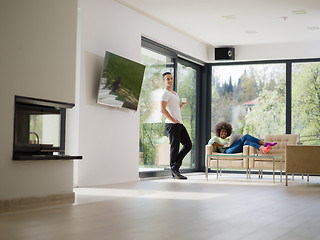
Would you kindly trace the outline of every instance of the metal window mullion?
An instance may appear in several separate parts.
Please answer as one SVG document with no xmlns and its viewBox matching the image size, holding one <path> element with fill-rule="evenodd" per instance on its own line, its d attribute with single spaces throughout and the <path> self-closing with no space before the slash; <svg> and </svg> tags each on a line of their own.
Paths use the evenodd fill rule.
<svg viewBox="0 0 320 240">
<path fill-rule="evenodd" d="M 288 62 L 286 62 L 286 134 L 291 134 L 292 115 L 292 62 L 290 61 Z"/>
</svg>

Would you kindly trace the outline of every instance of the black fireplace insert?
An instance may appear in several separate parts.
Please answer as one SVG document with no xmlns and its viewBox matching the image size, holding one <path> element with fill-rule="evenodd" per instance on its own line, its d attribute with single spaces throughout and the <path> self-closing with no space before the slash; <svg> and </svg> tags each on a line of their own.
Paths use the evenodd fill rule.
<svg viewBox="0 0 320 240">
<path fill-rule="evenodd" d="M 82 156 L 71 156 L 65 154 L 66 108 L 70 108 L 74 107 L 74 104 L 41 99 L 19 96 L 15 96 L 14 130 L 13 160 L 63 160 L 82 159 Z"/>
</svg>

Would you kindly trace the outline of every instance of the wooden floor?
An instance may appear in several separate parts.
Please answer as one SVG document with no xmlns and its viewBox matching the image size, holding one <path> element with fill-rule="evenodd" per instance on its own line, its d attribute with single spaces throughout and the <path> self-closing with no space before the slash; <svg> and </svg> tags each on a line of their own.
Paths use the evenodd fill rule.
<svg viewBox="0 0 320 240">
<path fill-rule="evenodd" d="M 190 174 L 188 180 L 164 179 L 145 180 L 135 183 L 119 184 L 90 188 L 76 188 L 76 203 L 72 205 L 66 205 L 0 215 L 0 240 L 72 240 L 124 240 L 128 239 L 133 240 L 158 240 L 176 239 L 187 240 L 226 239 L 230 240 L 241 239 L 264 240 L 279 239 L 302 240 L 311 239 L 320 239 L 320 177 L 311 177 L 309 183 L 296 176 L 294 182 L 289 181 L 289 186 L 285 188 L 285 182 L 279 183 L 278 177 L 276 183 L 272 184 L 272 177 L 265 175 L 263 179 L 259 179 L 254 175 L 248 180 L 242 175 L 223 174 L 217 181 L 214 174 L 210 175 L 207 182 L 203 174 Z"/>
</svg>

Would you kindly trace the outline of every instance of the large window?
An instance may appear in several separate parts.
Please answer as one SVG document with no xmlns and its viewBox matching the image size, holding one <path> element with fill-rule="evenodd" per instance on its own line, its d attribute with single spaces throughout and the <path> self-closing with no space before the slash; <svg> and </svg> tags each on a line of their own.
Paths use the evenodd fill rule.
<svg viewBox="0 0 320 240">
<path fill-rule="evenodd" d="M 169 165 L 169 141 L 164 129 L 164 118 L 160 112 L 159 96 L 163 88 L 162 73 L 168 71 L 173 74 L 175 81 L 174 90 L 178 92 L 179 96 L 187 99 L 187 104 L 182 111 L 183 122 L 189 133 L 193 144 L 192 150 L 184 159 L 182 169 L 193 169 L 198 170 L 204 167 L 204 146 L 214 133 L 214 126 L 221 121 L 227 121 L 232 124 L 234 133 L 241 134 L 249 134 L 264 139 L 267 134 L 299 134 L 299 144 L 311 145 L 320 144 L 320 59 L 286 60 L 243 62 L 214 63 L 201 66 L 188 58 L 181 58 L 179 53 L 148 40 L 144 40 L 141 51 L 142 57 L 142 63 L 146 65 L 146 70 L 140 100 L 140 172 L 168 169 Z"/>
<path fill-rule="evenodd" d="M 248 133 L 262 139 L 267 134 L 285 134 L 286 100 L 286 83 L 285 78 L 286 68 L 285 64 L 255 64 L 253 65 L 239 65 L 217 66 L 212 66 L 212 101 L 211 131 L 213 134 L 215 125 L 221 121 L 226 121 L 231 123 L 233 127 L 234 133 L 243 134 Z"/>
<path fill-rule="evenodd" d="M 300 141 L 302 144 L 309 145 L 320 145 L 320 63 L 296 63 L 292 65 L 292 132 L 299 135 Z"/>
</svg>

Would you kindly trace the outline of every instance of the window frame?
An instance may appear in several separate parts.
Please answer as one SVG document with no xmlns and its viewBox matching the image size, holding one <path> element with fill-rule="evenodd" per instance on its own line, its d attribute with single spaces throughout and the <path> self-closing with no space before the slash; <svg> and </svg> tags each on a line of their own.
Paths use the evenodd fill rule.
<svg viewBox="0 0 320 240">
<path fill-rule="evenodd" d="M 240 65 L 275 64 L 285 64 L 286 74 L 285 72 L 286 78 L 286 121 L 285 119 L 286 125 L 286 134 L 292 134 L 292 71 L 292 67 L 294 63 L 305 63 L 320 62 L 320 58 L 309 58 L 307 59 L 292 59 L 272 60 L 250 61 L 245 61 L 219 62 L 209 63 L 207 66 L 207 79 L 205 88 L 201 87 L 200 94 L 205 94 L 207 97 L 206 101 L 207 103 L 206 107 L 209 114 L 205 118 L 200 120 L 206 127 L 205 131 L 201 137 L 203 142 L 206 143 L 201 147 L 204 155 L 205 150 L 205 146 L 211 137 L 211 113 L 212 115 L 211 103 L 212 99 L 211 98 L 212 87 L 211 83 L 212 73 L 212 66 L 225 66 Z M 225 170 L 225 172 L 235 173 L 236 172 L 240 173 L 244 173 L 244 171 L 238 170 Z M 204 169 L 205 165 L 203 161 L 201 169 Z"/>
<path fill-rule="evenodd" d="M 254 61 L 232 62 L 225 62 L 213 63 L 209 64 L 209 68 L 211 72 L 213 66 L 222 66 L 243 65 L 276 64 L 285 64 L 286 66 L 286 134 L 291 134 L 292 120 L 292 67 L 293 63 L 320 62 L 320 58 L 311 58 L 307 59 L 298 59 L 276 60 L 270 60 Z M 212 89 L 211 82 L 211 75 L 210 73 L 210 78 L 208 78 L 208 83 L 207 88 L 209 88 L 210 90 L 208 102 L 211 103 L 211 89 Z M 210 131 L 211 127 L 211 118 L 210 121 L 206 123 L 209 126 L 208 131 Z M 210 110 L 210 115 L 211 113 L 211 108 Z"/>
<path fill-rule="evenodd" d="M 174 59 L 174 75 L 175 81 L 174 90 L 176 90 L 177 65 L 179 61 L 185 61 L 196 64 L 200 67 L 200 77 L 197 83 L 196 98 L 197 99 L 196 108 L 197 113 L 196 116 L 196 137 L 195 141 L 196 147 L 196 159 L 195 168 L 188 171 L 182 171 L 185 172 L 205 172 L 205 146 L 207 143 L 211 136 L 211 94 L 212 88 L 211 84 L 212 70 L 213 66 L 251 65 L 260 64 L 286 64 L 286 115 L 286 134 L 291 134 L 292 116 L 292 67 L 294 63 L 320 62 L 320 58 L 292 59 L 264 60 L 242 61 L 237 61 L 205 62 L 158 43 L 145 37 L 141 37 L 141 46 L 155 52 L 167 55 Z M 152 177 L 167 176 L 171 173 L 167 171 L 153 171 L 151 172 L 139 172 L 139 177 Z"/>
</svg>

